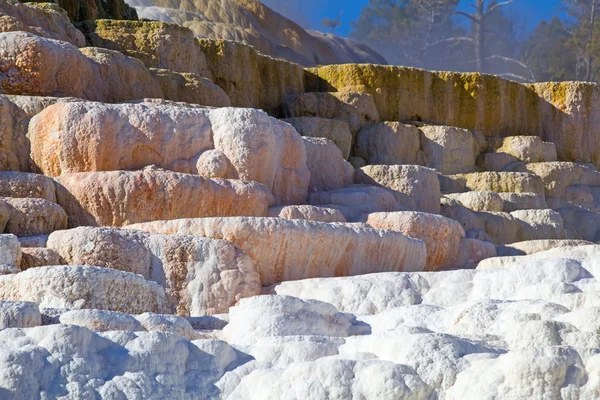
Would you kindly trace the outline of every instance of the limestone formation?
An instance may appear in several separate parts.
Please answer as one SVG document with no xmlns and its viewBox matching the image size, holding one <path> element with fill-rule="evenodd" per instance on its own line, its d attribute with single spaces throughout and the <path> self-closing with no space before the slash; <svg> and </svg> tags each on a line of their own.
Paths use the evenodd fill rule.
<svg viewBox="0 0 600 400">
<path fill-rule="evenodd" d="M 520 223 L 519 236 L 522 241 L 539 239 L 543 238 L 558 239 L 566 239 L 566 233 L 564 229 L 564 221 L 559 213 L 551 210 L 518 210 L 509 214 L 516 218 Z"/>
<path fill-rule="evenodd" d="M 337 147 L 341 150 L 344 159 L 348 159 L 351 153 L 353 137 L 348 124 L 342 121 L 332 119 L 313 117 L 301 117 L 297 118 L 288 118 L 283 120 L 290 124 L 303 136 L 317 138 L 324 138 L 333 141 Z"/>
<path fill-rule="evenodd" d="M 492 211 L 499 212 L 504 210 L 504 203 L 502 197 L 497 193 L 489 191 L 471 191 L 463 193 L 448 194 L 444 197 L 457 201 L 465 207 L 475 211 Z"/>
<path fill-rule="evenodd" d="M 565 269 L 556 265 L 567 268 L 578 267 L 584 268 L 587 273 L 594 274 L 598 267 L 598 264 L 595 258 L 598 250 L 598 244 L 575 246 L 557 246 L 551 249 L 527 255 L 509 256 L 499 257 L 487 260 L 481 263 L 477 269 L 482 271 L 487 270 L 499 271 L 504 270 L 517 270 L 525 265 L 533 265 L 537 266 L 554 265 L 553 271 L 559 272 Z"/>
<path fill-rule="evenodd" d="M 137 20 L 138 17 L 135 10 L 124 0 L 56 0 L 55 2 L 63 9 L 67 11 L 69 18 L 73 21 L 79 21 L 96 20 L 102 18 L 108 18 L 120 20 Z"/>
<path fill-rule="evenodd" d="M 514 157 L 518 160 L 525 163 L 536 163 L 543 160 L 543 147 L 541 138 L 533 136 L 514 136 L 512 137 L 506 137 L 503 139 L 502 146 L 496 150 L 496 152 L 508 154 Z"/>
<path fill-rule="evenodd" d="M 444 205 L 441 212 L 444 216 L 458 221 L 466 231 L 473 230 L 482 230 L 492 239 L 495 244 L 501 245 L 530 240 L 553 239 L 566 239 L 568 228 L 560 213 L 550 210 L 520 210 L 509 213 L 501 212 L 475 212 L 460 205 Z"/>
<path fill-rule="evenodd" d="M 547 301 L 557 303 L 548 306 L 555 309 L 562 309 L 562 313 L 569 309 L 587 308 L 581 300 L 598 301 L 592 286 L 585 286 L 591 270 L 596 268 L 593 258 L 598 250 L 598 246 L 586 246 L 572 249 L 565 254 L 566 258 L 556 257 L 566 249 L 558 249 L 523 257 L 508 258 L 503 268 L 416 273 L 387 273 L 353 277 L 312 279 L 278 284 L 270 287 L 268 293 L 322 301 L 335 305 L 340 312 L 360 314 L 377 314 L 404 310 L 418 318 L 419 324 L 413 319 L 400 319 L 395 323 L 381 315 L 383 324 L 387 325 L 387 332 L 403 326 L 422 326 L 432 328 L 436 331 L 447 322 L 436 317 L 434 309 L 455 307 L 456 315 L 460 315 L 466 307 L 497 307 L 509 299 L 521 305 L 530 302 L 544 308 Z M 471 332 L 490 326 L 476 321 L 460 321 L 448 331 L 442 328 L 444 332 L 458 332 L 453 329 L 466 329 Z M 568 287 L 559 288 L 562 283 L 584 287 L 583 292 L 570 292 Z M 492 265 L 503 258 L 492 258 L 482 262 Z M 505 333 L 507 328 L 501 324 L 497 327 Z M 545 290 L 554 287 L 554 291 Z M 447 285 L 452 282 L 452 289 Z M 461 323 L 468 325 L 460 327 Z"/>
<path fill-rule="evenodd" d="M 450 176 L 440 180 L 442 189 L 444 191 L 455 193 L 467 191 L 490 191 L 500 193 L 533 193 L 544 196 L 544 184 L 540 176 L 531 173 L 519 172 L 478 172 L 480 173 L 461 174 Z"/>
<path fill-rule="evenodd" d="M 150 69 L 150 73 L 155 82 L 159 85 L 165 99 L 175 101 L 214 107 L 229 107 L 231 103 L 226 93 L 218 86 L 208 79 L 196 74 L 175 72 L 167 69 Z"/>
<path fill-rule="evenodd" d="M 343 162 L 343 175 L 344 187 L 348 187 L 354 184 L 355 167 L 354 169 L 354 167 L 349 161 L 345 160 Z"/>
<path fill-rule="evenodd" d="M 498 257 L 516 256 L 533 254 L 557 248 L 570 247 L 574 247 L 590 245 L 594 243 L 581 240 L 568 240 L 566 239 L 562 240 L 552 239 L 550 240 L 538 240 L 519 242 L 504 246 L 498 247 Z"/>
<path fill-rule="evenodd" d="M 224 328 L 223 333 L 226 339 L 234 343 L 239 343 L 258 338 L 277 336 L 289 336 L 298 334 L 341 337 L 348 336 L 355 321 L 351 315 L 339 313 L 336 308 L 326 303 L 314 300 L 304 301 L 294 297 L 278 296 L 257 296 L 240 302 L 238 306 L 232 308 L 230 314 L 231 322 Z M 297 316 L 294 320 L 287 319 L 290 314 Z M 263 318 L 269 319 L 265 322 Z"/>
<path fill-rule="evenodd" d="M 174 101 L 195 103 L 210 106 L 227 106 L 231 104 L 227 94 L 205 77 L 192 73 L 176 72 L 164 69 L 149 69 L 139 60 L 110 49 L 90 47 L 79 49 L 69 43 L 44 38 L 23 32 L 0 33 L 0 54 L 7 60 L 0 70 L 0 93 L 13 94 L 26 94 L 38 96 L 71 96 L 96 101 L 115 102 L 135 100 L 145 98 L 163 98 Z M 137 85 L 129 85 L 134 81 Z"/>
<path fill-rule="evenodd" d="M 0 265 L 0 275 L 3 275 L 16 274 L 20 272 L 21 272 L 21 270 L 19 266 L 13 265 Z"/>
<path fill-rule="evenodd" d="M 230 241 L 246 252 L 255 263 L 263 285 L 270 285 L 276 282 L 326 276 L 344 276 L 378 272 L 403 270 L 410 271 L 424 270 L 426 254 L 425 245 L 421 241 L 405 237 L 400 233 L 344 224 L 331 224 L 309 221 L 272 218 L 239 218 L 218 218 L 186 219 L 171 221 L 159 221 L 133 225 L 128 228 L 167 234 L 194 235 Z"/>
<path fill-rule="evenodd" d="M 149 97 L 162 97 L 163 94 L 159 84 L 153 79 L 148 70 L 139 60 L 125 56 L 115 51 L 97 48 L 84 48 L 80 50 L 72 44 L 44 38 L 23 32 L 0 33 L 0 54 L 5 60 L 0 72 L 0 92 L 8 94 L 25 94 L 37 96 L 69 96 L 102 101 L 123 101 Z M 137 82 L 136 86 L 128 84 L 133 81 Z"/>
<path fill-rule="evenodd" d="M 23 32 L 6 32 L 0 34 L 0 56 L 4 59 L 0 74 L 0 92 L 8 94 L 23 94 L 43 96 L 68 96 L 83 97 L 87 84 L 91 84 L 92 68 L 89 60 L 72 44 L 44 38 Z"/>
<path fill-rule="evenodd" d="M 64 229 L 68 226 L 67 215 L 61 206 L 53 202 L 39 198 L 12 198 L 2 197 L 0 201 L 8 205 L 9 215 L 4 231 L 19 236 L 32 236 L 48 234 L 56 230 Z"/>
<path fill-rule="evenodd" d="M 269 208 L 268 215 L 270 217 L 276 217 L 288 219 L 297 219 L 321 222 L 326 222 L 330 223 L 337 222 L 347 222 L 342 212 L 337 209 L 332 208 L 304 205 L 300 206 L 282 206 Z"/>
<path fill-rule="evenodd" d="M 302 93 L 304 89 L 304 70 L 299 65 L 262 55 L 252 47 L 237 42 L 224 40 L 197 39 L 202 52 L 206 55 L 209 75 L 212 76 L 212 80 L 222 88 L 229 98 L 232 106 L 260 108 L 275 115 L 286 95 L 290 93 Z"/>
<path fill-rule="evenodd" d="M 135 317 L 138 322 L 142 325 L 145 330 L 152 332 L 167 332 L 176 334 L 184 337 L 191 341 L 199 338 L 199 335 L 196 333 L 188 320 L 174 315 L 169 315 L 150 313 L 144 313 Z"/>
<path fill-rule="evenodd" d="M 477 159 L 477 166 L 486 171 L 501 172 L 505 170 L 509 166 L 514 163 L 518 163 L 519 161 L 517 158 L 510 154 L 506 153 L 485 153 L 480 155 Z"/>
<path fill-rule="evenodd" d="M 123 0 L 54 0 L 54 4 L 0 1 L 0 234 L 0 348 L 0 398 L 12 399 L 362 399 L 595 399 L 600 397 L 600 228 L 600 93 L 594 84 L 576 82 L 521 84 L 490 75 L 440 72 L 368 64 L 322 65 L 360 61 L 383 61 L 367 48 L 351 40 L 305 30 L 255 0 L 126 0 L 148 20 L 122 21 L 136 16 Z"/>
<path fill-rule="evenodd" d="M 46 247 L 47 241 L 49 235 L 37 235 L 39 236 L 22 237 L 18 238 L 18 241 L 23 248 L 42 248 Z"/>
<path fill-rule="evenodd" d="M 0 146 L 0 165 L 4 171 L 35 171 L 30 152 L 31 152 L 30 141 L 26 136 L 30 119 L 45 108 L 58 102 L 62 102 L 75 101 L 75 99 L 66 97 L 64 98 L 15 95 L 0 95 L 0 132 L 2 135 L 2 143 Z M 10 179 L 16 177 L 17 174 Z"/>
<path fill-rule="evenodd" d="M 67 13 L 59 7 L 52 4 L 39 4 L 33 3 L 23 4 L 16 0 L 4 0 L 0 6 L 0 32 L 21 31 L 29 32 L 39 36 L 71 43 L 79 48 L 85 46 L 85 39 L 82 33 L 77 30 L 70 22 Z"/>
<path fill-rule="evenodd" d="M 46 266 L 64 265 L 65 263 L 56 252 L 51 249 L 40 247 L 22 247 L 22 257 L 19 265 L 21 270 L 24 271 L 28 269 Z"/>
<path fill-rule="evenodd" d="M 453 174 L 474 172 L 479 149 L 478 143 L 473 133 L 464 129 L 439 125 L 409 125 L 396 122 L 383 122 L 378 124 L 364 128 L 358 133 L 354 151 L 357 156 L 362 158 L 369 164 L 393 165 L 398 164 L 417 164 L 427 166 L 445 174 Z"/>
<path fill-rule="evenodd" d="M 323 391 L 312 397 L 325 398 L 333 390 L 374 399 L 381 398 L 382 390 L 403 390 L 402 398 L 426 398 L 441 394 L 453 398 L 470 397 L 473 385 L 480 384 L 473 376 L 482 365 L 491 368 L 483 373 L 504 378 L 494 387 L 479 386 L 478 391 L 502 398 L 516 391 L 526 396 L 525 390 L 569 390 L 571 394 L 594 393 L 598 386 L 586 379 L 564 386 L 565 378 L 545 384 L 539 382 L 554 373 L 556 364 L 565 370 L 574 364 L 592 372 L 594 367 L 577 361 L 589 354 L 585 346 L 596 345 L 592 333 L 597 331 L 597 298 L 590 273 L 597 271 L 597 245 L 561 252 L 566 258 L 560 259 L 555 252 L 526 257 L 504 268 L 439 272 L 385 273 L 350 277 L 313 279 L 282 283 L 267 289 L 272 295 L 246 299 L 232 309 L 221 336 L 233 345 L 212 338 L 189 341 L 197 336 L 183 320 L 156 314 L 128 315 L 93 310 L 73 311 L 60 314 L 60 321 L 89 326 L 95 333 L 82 326 L 57 325 L 2 331 L 0 342 L 9 354 L 17 354 L 20 341 L 28 338 L 30 357 L 37 355 L 38 347 L 52 352 L 52 366 L 41 363 L 43 370 L 59 365 L 71 365 L 74 355 L 89 361 L 82 365 L 95 375 L 114 364 L 107 362 L 106 344 L 114 350 L 120 364 L 145 376 L 168 361 L 170 366 L 162 371 L 198 371 L 193 389 L 176 380 L 166 389 L 160 382 L 146 393 L 182 393 L 183 397 L 211 393 L 215 385 L 221 394 L 242 398 L 256 398 L 257 388 L 273 397 L 288 397 L 299 391 L 313 392 L 311 382 L 318 382 Z M 2 381 L 2 387 L 10 393 L 26 393 L 32 382 L 38 382 L 38 375 L 17 374 L 11 381 Z M 27 372 L 34 371 L 29 359 L 15 357 L 3 362 Z M 87 388 L 92 393 L 121 387 L 110 379 L 98 388 Z M 322 380 L 334 371 L 345 371 L 337 381 Z M 41 382 L 42 393 L 55 393 L 52 385 Z M 146 330 L 157 328 L 173 334 L 142 331 L 134 319 Z M 59 368 L 67 377 L 75 374 L 68 368 Z M 135 358 L 137 367 L 128 365 L 129 356 Z M 182 349 L 181 358 L 176 357 L 175 347 Z M 535 366 L 534 370 L 524 370 L 522 365 Z M 150 363 L 150 354 L 161 356 Z M 71 392 L 83 386 L 69 385 Z M 122 393 L 134 393 L 127 386 Z M 101 332 L 109 327 L 115 331 Z"/>
<path fill-rule="evenodd" d="M 221 150 L 207 150 L 201 153 L 196 163 L 196 168 L 200 176 L 210 178 L 233 179 L 237 177 L 237 172 L 225 154 Z M 178 172 L 189 173 L 191 169 L 187 164 L 182 171 L 176 171 Z"/>
<path fill-rule="evenodd" d="M 393 230 L 410 237 L 422 240 L 425 244 L 427 251 L 427 258 L 425 270 L 430 271 L 435 271 L 440 269 L 459 266 L 458 261 L 458 253 L 461 240 L 465 237 L 465 233 L 460 223 L 442 216 L 438 215 L 416 212 L 398 212 L 396 213 L 375 213 L 368 216 L 367 223 L 375 228 Z"/>
<path fill-rule="evenodd" d="M 142 326 L 134 317 L 127 314 L 113 311 L 80 309 L 82 310 L 71 310 L 61 314 L 59 318 L 60 323 L 85 327 L 95 332 L 118 331 L 126 331 L 135 332 L 145 330 Z"/>
<path fill-rule="evenodd" d="M 81 61 L 89 64 L 91 74 L 86 83 L 84 80 L 83 95 L 76 96 L 91 100 L 113 102 L 129 101 L 144 98 L 163 98 L 164 94 L 161 89 L 161 84 L 153 77 L 148 69 L 138 59 L 126 56 L 116 51 L 102 48 L 88 47 L 80 49 L 84 57 Z M 130 85 L 129 82 L 136 82 L 136 85 Z M 77 72 L 70 71 L 70 75 Z M 68 71 L 58 71 L 64 73 Z M 171 98 L 170 100 L 180 100 Z"/>
<path fill-rule="evenodd" d="M 225 108 L 221 109 L 209 109 L 170 104 L 156 104 L 148 103 L 115 105 L 86 102 L 57 104 L 46 109 L 32 120 L 29 129 L 32 146 L 32 157 L 36 164 L 45 174 L 53 176 L 76 172 L 113 171 L 125 169 L 136 169 L 151 165 L 174 170 L 189 169 L 195 173 L 197 159 L 204 151 L 216 148 L 224 153 L 236 170 L 239 179 L 262 183 L 272 191 L 277 203 L 299 203 L 305 201 L 307 194 L 309 174 L 306 164 L 306 153 L 302 139 L 291 126 L 269 117 L 265 113 L 255 110 Z M 61 138 L 58 144 L 51 139 L 55 135 Z M 102 137 L 99 146 L 90 144 Z"/>
<path fill-rule="evenodd" d="M 257 392 L 270 398 L 291 398 L 297 394 L 304 398 L 311 398 L 326 399 L 329 393 L 340 393 L 341 397 L 354 398 L 352 397 L 374 400 L 391 393 L 405 399 L 413 399 L 426 398 L 431 395 L 433 389 L 416 376 L 414 369 L 400 364 L 357 358 L 358 359 L 324 358 L 311 362 L 293 364 L 284 369 L 274 369 L 262 371 L 248 375 L 231 394 L 234 398 L 249 400 L 258 399 Z M 320 379 L 325 374 L 332 374 L 341 377 L 315 393 L 310 387 L 321 386 Z M 297 376 L 304 376 L 306 380 L 301 390 L 292 385 Z M 374 386 L 373 375 L 378 376 Z M 371 384 L 365 383 L 370 380 Z"/>
<path fill-rule="evenodd" d="M 498 251 L 495 245 L 487 241 L 467 237 L 462 239 L 460 243 L 456 265 L 462 268 L 474 268 L 482 261 L 486 259 L 493 258 L 498 256 Z"/>
<path fill-rule="evenodd" d="M 56 232 L 49 236 L 48 247 L 54 251 L 69 264 L 88 264 L 138 274 L 159 284 L 165 288 L 169 310 L 185 316 L 198 316 L 222 313 L 242 298 L 255 295 L 260 292 L 260 282 L 254 266 L 250 259 L 231 243 L 195 237 L 158 235 L 126 230 L 103 228 L 79 228 L 77 229 Z"/>
<path fill-rule="evenodd" d="M 37 198 L 44 199 L 50 202 L 56 202 L 56 194 L 54 182 L 53 180 L 42 175 L 9 171 L 0 172 L 0 197 L 27 198 Z"/>
<path fill-rule="evenodd" d="M 421 140 L 421 144 L 424 154 L 426 166 L 434 169 L 444 174 L 454 174 L 474 172 L 477 156 L 475 142 L 472 132 L 462 129 L 444 126 L 427 125 L 420 128 Z"/>
<path fill-rule="evenodd" d="M 363 129 L 358 133 L 354 150 L 356 155 L 363 158 L 368 164 L 375 165 L 417 164 L 419 160 L 418 156 L 421 149 L 421 141 L 419 129 L 411 125 L 402 124 L 398 122 L 382 122 L 367 128 Z"/>
<path fill-rule="evenodd" d="M 9 219 L 14 210 L 7 202 L 2 201 L 2 198 L 0 198 L 0 227 L 4 233 Z"/>
<path fill-rule="evenodd" d="M 380 185 L 393 191 L 400 204 L 406 204 L 407 197 L 413 200 L 418 210 L 430 213 L 440 213 L 440 186 L 436 172 L 428 168 L 411 165 L 395 165 L 387 166 L 377 165 L 375 166 L 366 166 L 356 171 L 355 178 L 358 183 L 376 185 Z"/>
<path fill-rule="evenodd" d="M 596 242 L 600 241 L 600 215 L 582 207 L 575 206 L 559 207 L 557 211 L 563 219 L 565 229 L 568 233 L 569 238 L 584 240 L 592 242 Z"/>
<path fill-rule="evenodd" d="M 305 30 L 297 24 L 270 9 L 263 3 L 253 0 L 247 1 L 227 0 L 218 2 L 214 0 L 205 1 L 189 0 L 180 1 L 162 0 L 140 1 L 132 1 L 141 18 L 171 22 L 189 27 L 196 36 L 240 42 L 253 46 L 262 53 L 308 66 L 320 64 L 363 62 L 385 64 L 385 59 L 367 46 L 357 41 L 320 32 Z"/>
<path fill-rule="evenodd" d="M 537 134 L 542 140 L 555 143 L 559 160 L 590 162 L 600 165 L 600 142 L 597 136 L 598 109 L 586 106 L 600 101 L 600 91 L 595 85 L 584 82 L 552 82 L 524 85 L 494 76 L 474 73 L 434 72 L 406 67 L 395 67 L 353 64 L 324 66 L 307 71 L 306 91 L 340 90 L 355 90 L 372 95 L 382 119 L 389 121 L 418 120 L 481 131 L 486 137 L 505 136 L 507 131 L 514 136 Z M 492 98 L 487 93 L 496 93 Z"/>
<path fill-rule="evenodd" d="M 67 212 L 70 227 L 85 226 L 122 226 L 130 224 L 155 220 L 217 216 L 265 216 L 268 208 L 274 201 L 270 191 L 262 185 L 253 182 L 247 183 L 237 180 L 208 179 L 200 176 L 179 173 L 153 168 L 146 168 L 140 171 L 120 171 L 65 174 L 56 179 L 58 191 L 58 201 Z"/>
<path fill-rule="evenodd" d="M 345 186 L 344 177 L 344 173 L 345 161 L 341 152 L 337 146 L 331 141 L 323 138 L 317 138 L 305 137 L 303 138 L 307 156 L 307 165 L 310 175 L 309 192 L 316 192 L 334 190 L 339 189 Z"/>
<path fill-rule="evenodd" d="M 288 124 L 269 117 L 263 112 L 247 109 L 242 110 L 229 108 L 211 111 L 210 118 L 214 135 L 214 146 L 226 155 L 236 169 L 239 179 L 247 181 L 255 181 L 263 184 L 272 191 L 276 204 L 299 204 L 306 200 L 310 174 L 306 165 L 306 150 L 301 136 Z"/>
<path fill-rule="evenodd" d="M 60 314 L 59 319 L 61 324 L 75 325 L 85 327 L 95 332 L 123 331 L 134 332 L 161 332 L 170 333 L 184 337 L 189 340 L 193 340 L 198 339 L 198 335 L 186 319 L 172 315 L 145 313 L 138 315 L 131 315 L 114 311 L 98 310 L 70 310 Z"/>
<path fill-rule="evenodd" d="M 86 266 L 52 266 L 48 267 L 33 268 L 17 274 L 0 276 L 0 299 L 4 300 L 36 302 L 40 307 L 58 308 L 101 309 L 131 313 L 140 313 L 148 311 L 157 312 L 167 312 L 167 307 L 164 290 L 157 284 L 146 280 L 138 275 L 106 268 Z"/>
<path fill-rule="evenodd" d="M 330 93 L 320 92 L 314 93 L 294 93 L 286 96 L 283 105 L 283 113 L 286 118 L 311 117 L 318 117 L 339 120 L 347 123 L 352 133 L 355 134 L 362 128 L 378 122 L 380 117 L 376 108 L 370 95 L 354 92 L 334 92 Z"/>
<path fill-rule="evenodd" d="M 503 212 L 511 212 L 519 210 L 536 209 L 545 209 L 549 208 L 543 195 L 532 193 L 514 193 L 507 192 L 503 193 L 498 193 L 503 202 Z"/>
<path fill-rule="evenodd" d="M 132 332 L 124 335 L 120 332 L 95 333 L 84 327 L 68 325 L 52 325 L 28 329 L 6 330 L 2 332 L 0 345 L 10 355 L 0 362 L 0 367 L 4 372 L 13 369 L 20 371 L 9 380 L 2 380 L 2 388 L 8 398 L 23 397 L 30 398 L 41 395 L 52 398 L 61 396 L 78 397 L 85 395 L 104 397 L 119 396 L 130 398 L 140 395 L 149 398 L 157 398 L 174 396 L 182 398 L 219 397 L 219 391 L 214 386 L 230 364 L 235 365 L 238 360 L 235 350 L 222 341 L 218 347 L 213 339 L 192 342 L 178 335 L 159 332 Z M 21 343 L 28 342 L 30 358 L 16 357 L 20 352 L 15 342 Z M 67 385 L 60 383 L 71 378 L 86 376 L 85 382 L 77 380 Z M 161 376 L 154 385 L 147 381 L 146 376 Z M 184 377 L 186 373 L 195 376 L 193 386 Z M 133 373 L 120 376 L 118 372 L 124 368 Z M 32 372 L 33 365 L 38 365 L 41 376 Z M 95 382 L 91 387 L 89 381 Z"/>
<path fill-rule="evenodd" d="M 37 305 L 33 302 L 11 301 L 0 301 L 0 330 L 8 328 L 28 328 L 41 325 L 41 315 Z"/>
<path fill-rule="evenodd" d="M 565 198 L 567 194 L 566 192 L 568 187 L 577 184 L 591 186 L 600 186 L 600 173 L 596 168 L 567 162 L 550 162 L 546 163 L 534 163 L 526 165 L 526 170 L 541 177 L 545 187 L 545 193 L 547 197 Z"/>
<path fill-rule="evenodd" d="M 544 142 L 546 141 L 542 142 L 542 156 L 541 158 L 543 162 L 553 162 L 558 161 L 558 157 L 557 150 L 555 143 L 551 142 Z"/>
<path fill-rule="evenodd" d="M 86 38 L 92 46 L 106 48 L 117 51 L 140 60 L 149 68 L 157 68 L 179 72 L 196 74 L 210 79 L 206 58 L 195 38 L 192 31 L 182 26 L 156 21 L 131 21 L 94 18 L 86 21 L 79 25 L 85 34 Z"/>
<path fill-rule="evenodd" d="M 9 234 L 0 234 L 0 265 L 14 266 L 18 266 L 21 264 L 22 256 L 22 251 L 21 246 L 15 235 Z"/>
<path fill-rule="evenodd" d="M 309 203 L 316 206 L 331 208 L 340 211 L 346 219 L 351 222 L 364 222 L 370 213 L 415 210 L 416 206 L 413 198 L 406 196 L 398 200 L 401 195 L 382 187 L 367 185 L 353 185 L 340 189 L 322 192 L 311 193 L 309 197 Z"/>
</svg>

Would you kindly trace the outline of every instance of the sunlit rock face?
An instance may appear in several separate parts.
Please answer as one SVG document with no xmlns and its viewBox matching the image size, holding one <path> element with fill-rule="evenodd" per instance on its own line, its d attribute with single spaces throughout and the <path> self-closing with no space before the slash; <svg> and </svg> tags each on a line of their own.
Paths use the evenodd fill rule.
<svg viewBox="0 0 600 400">
<path fill-rule="evenodd" d="M 48 3 L 22 3 L 16 0 L 5 0 L 0 6 L 0 32 L 6 32 L 23 31 L 32 33 L 39 36 L 71 43 L 79 48 L 85 46 L 85 38 L 82 33 L 75 28 L 70 22 L 67 12 L 57 5 Z"/>
<path fill-rule="evenodd" d="M 32 158 L 36 166 L 45 174 L 55 176 L 72 173 L 137 169 L 152 165 L 171 170 L 198 174 L 198 160 L 206 150 L 219 149 L 234 168 L 230 174 L 242 180 L 263 183 L 273 194 L 277 204 L 298 204 L 306 201 L 310 174 L 306 164 L 306 150 L 301 136 L 289 125 L 277 120 L 258 110 L 229 108 L 213 109 L 174 104 L 106 104 L 90 102 L 82 102 L 63 107 L 62 103 L 49 107 L 33 118 L 29 126 L 29 136 L 33 147 Z M 57 134 L 60 140 L 55 142 Z"/>
<path fill-rule="evenodd" d="M 2 301 L 0 307 L 4 329 L 0 333 L 0 347 L 13 357 L 3 360 L 7 368 L 19 366 L 18 373 L 0 382 L 7 394 L 26 392 L 33 382 L 42 393 L 81 393 L 78 385 L 60 386 L 65 377 L 92 376 L 98 384 L 84 389 L 106 398 L 108 387 L 127 397 L 136 394 L 109 373 L 115 364 L 106 361 L 118 357 L 120 367 L 132 372 L 126 379 L 139 382 L 166 362 L 172 369 L 195 373 L 195 385 L 187 385 L 178 374 L 168 384 L 141 385 L 150 398 L 180 393 L 187 398 L 260 398 L 288 398 L 304 392 L 309 399 L 326 399 L 334 391 L 374 400 L 391 391 L 403 398 L 428 399 L 435 397 L 449 399 L 469 397 L 476 391 L 498 398 L 510 398 L 515 393 L 561 390 L 574 395 L 591 395 L 598 390 L 597 381 L 582 378 L 596 370 L 593 348 L 600 346 L 597 336 L 598 295 L 596 278 L 598 245 L 561 249 L 566 259 L 553 250 L 514 259 L 485 269 L 439 272 L 385 273 L 351 277 L 312 279 L 280 283 L 265 289 L 265 295 L 243 299 L 225 315 L 190 319 L 136 311 L 55 309 L 61 304 L 47 302 Z M 482 375 L 499 384 L 481 386 L 475 376 Z M 74 370 L 57 366 L 74 364 L 78 358 L 88 361 Z M 51 312 L 60 324 L 42 325 Z M 30 357 L 17 357 L 25 340 Z M 48 363 L 35 363 L 36 357 L 53 354 Z M 571 368 L 579 372 L 573 377 L 560 372 Z M 534 379 L 541 376 L 555 376 L 555 380 Z M 133 363 L 129 358 L 141 359 L 149 362 Z M 320 390 L 310 389 L 316 379 Z M 324 379 L 339 373 L 340 379 Z M 93 301 L 103 304 L 98 294 Z"/>
<path fill-rule="evenodd" d="M 208 218 L 161 221 L 130 225 L 128 229 L 137 229 L 147 232 L 200 236 L 233 242 L 257 262 L 257 267 L 263 286 L 283 281 L 319 277 L 342 276 L 389 271 L 419 271 L 425 268 L 426 252 L 424 243 L 420 240 L 407 237 L 398 232 L 376 229 L 356 224 L 330 223 L 274 218 L 231 217 L 233 218 Z"/>
<path fill-rule="evenodd" d="M 306 30 L 294 22 L 277 13 L 259 1 L 251 0 L 202 1 L 194 0 L 175 1 L 169 0 L 127 0 L 128 4 L 134 7 L 140 17 L 155 20 L 179 24 L 191 29 L 196 36 L 213 39 L 221 39 L 239 42 L 252 46 L 262 53 L 271 56 L 284 59 L 305 66 L 330 64 L 363 63 L 386 64 L 385 59 L 367 46 L 357 41 L 320 32 Z"/>
<path fill-rule="evenodd" d="M 600 91 L 595 84 L 580 82 L 540 83 L 524 85 L 494 76 L 471 73 L 433 72 L 404 67 L 393 67 L 355 64 L 355 65 L 326 66 L 308 70 L 306 91 L 361 91 L 372 95 L 382 119 L 389 121 L 408 121 L 417 120 L 480 131 L 488 137 L 501 136 L 535 135 L 555 144 L 559 159 L 594 163 L 600 166 L 600 143 L 598 139 L 598 107 L 592 106 L 600 101 Z M 494 93 L 494 97 L 489 98 L 488 93 Z"/>
<path fill-rule="evenodd" d="M 336 61 L 380 61 L 356 43 L 305 31 L 254 0 L 130 2 L 144 15 L 181 23 L 117 20 L 133 16 L 120 0 L 27 4 L 6 0 L 0 11 L 0 398 L 199 399 L 365 399 L 594 399 L 599 397 L 600 301 L 600 189 L 597 87 L 577 82 L 523 85 L 492 76 L 438 72 L 364 64 L 328 66 L 307 69 L 269 54 L 313 65 Z"/>
</svg>

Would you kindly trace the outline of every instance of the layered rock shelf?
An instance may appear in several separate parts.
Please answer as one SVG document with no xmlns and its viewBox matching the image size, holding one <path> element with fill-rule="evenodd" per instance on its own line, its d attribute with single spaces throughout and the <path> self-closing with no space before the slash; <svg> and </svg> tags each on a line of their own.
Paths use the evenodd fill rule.
<svg viewBox="0 0 600 400">
<path fill-rule="evenodd" d="M 129 1 L 141 16 L 169 16 L 171 23 L 136 19 L 134 9 L 119 1 L 43 4 L 0 1 L 0 399 L 224 399 L 235 400 L 416 399 L 600 399 L 600 171 L 600 92 L 596 85 L 578 82 L 521 84 L 489 75 L 436 72 L 372 64 L 313 66 L 339 60 L 380 62 L 372 50 L 304 30 L 254 0 L 223 0 L 219 14 L 214 2 Z"/>
</svg>

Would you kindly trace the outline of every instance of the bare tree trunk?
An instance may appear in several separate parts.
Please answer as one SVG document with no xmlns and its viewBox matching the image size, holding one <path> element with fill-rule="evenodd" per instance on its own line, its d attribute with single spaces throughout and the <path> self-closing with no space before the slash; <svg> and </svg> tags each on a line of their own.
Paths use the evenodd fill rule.
<svg viewBox="0 0 600 400">
<path fill-rule="evenodd" d="M 588 36 L 586 43 L 586 48 L 590 45 L 593 40 L 595 20 L 596 18 L 596 12 L 597 0 L 593 0 L 591 5 L 590 16 L 590 26 Z M 592 51 L 588 48 L 588 56 L 586 62 L 586 81 L 592 81 L 593 75 L 593 71 L 592 73 L 594 59 Z"/>
<path fill-rule="evenodd" d="M 477 0 L 476 6 L 476 10 L 475 19 L 473 20 L 475 32 L 474 33 L 476 68 L 477 72 L 484 72 L 484 43 L 485 39 L 484 34 L 484 25 L 483 21 L 484 17 L 484 4 L 485 0 Z"/>
<path fill-rule="evenodd" d="M 472 43 L 474 48 L 476 68 L 477 72 L 485 72 L 487 69 L 486 61 L 495 59 L 517 65 L 526 70 L 532 76 L 529 79 L 514 73 L 501 74 L 526 81 L 535 80 L 535 76 L 529 67 L 523 63 L 510 57 L 506 57 L 498 55 L 487 55 L 485 51 L 486 18 L 495 11 L 514 2 L 516 0 L 506 0 L 493 3 L 486 11 L 485 4 L 486 0 L 476 0 L 475 5 L 476 13 L 470 14 L 460 11 L 455 11 L 455 14 L 461 15 L 468 18 L 472 21 L 472 30 L 469 37 L 448 38 L 446 41 L 467 41 Z M 599 0 L 593 0 L 595 5 Z"/>
</svg>

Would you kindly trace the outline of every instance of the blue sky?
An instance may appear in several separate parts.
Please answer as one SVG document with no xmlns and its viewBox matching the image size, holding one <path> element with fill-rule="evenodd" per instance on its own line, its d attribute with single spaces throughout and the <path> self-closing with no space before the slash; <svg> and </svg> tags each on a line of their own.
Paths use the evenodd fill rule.
<svg viewBox="0 0 600 400">
<path fill-rule="evenodd" d="M 324 17 L 336 18 L 341 9 L 343 9 L 342 21 L 344 25 L 335 32 L 346 37 L 350 31 L 350 21 L 356 20 L 360 14 L 361 8 L 368 4 L 370 0 L 260 0 L 303 25 L 315 29 L 320 29 L 320 22 Z M 561 0 L 517 0 L 512 4 L 507 6 L 506 10 L 516 16 L 518 20 L 523 22 L 527 29 L 532 30 L 542 20 L 549 20 L 555 15 L 560 15 Z M 472 0 L 461 0 L 461 9 L 468 10 Z"/>
</svg>

